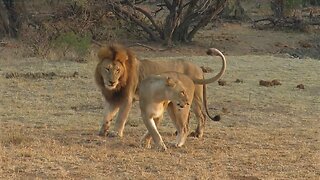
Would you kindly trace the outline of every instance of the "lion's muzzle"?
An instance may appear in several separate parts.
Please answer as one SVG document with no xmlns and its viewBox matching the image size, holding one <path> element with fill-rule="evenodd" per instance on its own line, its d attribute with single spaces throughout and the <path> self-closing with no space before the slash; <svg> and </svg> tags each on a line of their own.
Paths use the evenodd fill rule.
<svg viewBox="0 0 320 180">
<path fill-rule="evenodd" d="M 182 103 L 178 102 L 177 105 L 179 108 L 180 109 L 182 109 L 189 105 L 189 103 Z"/>
</svg>

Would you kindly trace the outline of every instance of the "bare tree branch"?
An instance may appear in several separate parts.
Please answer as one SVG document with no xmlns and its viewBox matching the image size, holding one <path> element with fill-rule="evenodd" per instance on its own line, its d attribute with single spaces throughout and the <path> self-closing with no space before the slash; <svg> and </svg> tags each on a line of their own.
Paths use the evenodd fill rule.
<svg viewBox="0 0 320 180">
<path fill-rule="evenodd" d="M 156 23 L 150 13 L 143 9 L 139 7 L 134 5 L 130 2 L 127 1 L 128 5 L 130 6 L 136 10 L 142 13 L 151 23 L 154 27 L 156 31 L 161 35 L 159 36 L 163 36 L 162 34 L 162 30 Z"/>
<path fill-rule="evenodd" d="M 158 6 L 160 7 L 153 12 L 154 16 L 158 15 L 156 14 L 158 13 L 163 10 L 164 10 L 163 6 Z"/>
<path fill-rule="evenodd" d="M 99 42 L 92 39 L 91 38 L 91 42 L 94 44 L 95 44 L 100 47 L 104 45 L 103 44 Z"/>
<path fill-rule="evenodd" d="M 216 6 L 212 6 L 209 8 L 208 9 L 206 13 L 209 13 L 203 17 L 197 25 L 192 29 L 188 35 L 187 39 L 190 40 L 194 37 L 195 33 L 201 28 L 205 26 L 215 17 L 222 11 L 225 6 L 227 2 L 227 0 L 218 0 Z"/>
<path fill-rule="evenodd" d="M 155 41 L 159 41 L 160 40 L 158 36 L 154 33 L 152 29 L 151 29 L 145 24 L 137 18 L 127 11 L 125 10 L 115 3 L 113 3 L 109 1 L 108 5 L 114 10 L 114 13 L 119 14 L 117 15 L 123 19 L 123 20 L 128 21 L 128 18 L 135 23 L 140 27 L 147 33 L 148 33 L 151 39 L 151 40 Z"/>
<path fill-rule="evenodd" d="M 139 43 L 135 43 L 128 46 L 129 47 L 140 46 L 148 49 L 154 51 L 165 51 L 171 49 L 171 48 L 157 49 L 147 45 Z"/>
</svg>

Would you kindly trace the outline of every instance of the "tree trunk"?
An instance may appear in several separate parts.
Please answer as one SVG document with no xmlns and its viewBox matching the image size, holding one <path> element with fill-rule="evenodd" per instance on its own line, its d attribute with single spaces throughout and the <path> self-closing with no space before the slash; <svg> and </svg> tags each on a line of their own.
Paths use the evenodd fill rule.
<svg viewBox="0 0 320 180">
<path fill-rule="evenodd" d="M 0 11 L 1 9 L 0 16 L 0 24 L 2 21 L 2 25 L 6 31 L 6 35 L 7 34 L 11 37 L 16 38 L 18 37 L 22 22 L 22 16 L 21 16 L 25 11 L 24 1 L 22 0 L 14 1 L 16 0 L 2 0 L 3 4 L 0 5 Z"/>
<path fill-rule="evenodd" d="M 246 17 L 245 11 L 241 4 L 241 1 L 239 0 L 237 0 L 235 4 L 235 7 L 234 18 L 240 20 L 244 20 Z"/>
<path fill-rule="evenodd" d="M 168 46 L 172 46 L 173 44 L 173 38 L 172 38 L 174 31 L 176 28 L 180 19 L 182 8 L 182 0 L 175 0 L 177 1 L 173 1 L 171 5 L 168 6 L 170 13 L 166 18 L 164 29 L 164 38 L 165 42 Z"/>
<path fill-rule="evenodd" d="M 220 12 L 222 12 L 222 11 L 225 6 L 227 2 L 226 0 L 217 0 L 215 5 L 214 6 L 212 5 L 205 10 L 206 11 L 201 13 L 197 10 L 195 10 L 197 0 L 192 0 L 194 1 L 190 1 L 189 8 L 185 14 L 185 16 L 182 21 L 179 25 L 175 30 L 174 32 L 173 41 L 180 42 L 191 42 L 195 35 L 198 31 L 209 23 L 215 18 L 217 17 Z M 198 14 L 203 14 L 201 15 Z"/>
<path fill-rule="evenodd" d="M 198 16 L 198 13 L 194 11 L 196 5 L 198 0 L 191 0 L 188 8 L 184 15 L 184 17 L 180 20 L 181 22 L 176 28 L 173 33 L 173 38 L 172 36 L 173 41 L 178 42 L 178 41 L 183 42 L 187 42 L 188 40 L 188 35 L 190 27 L 195 21 L 195 20 Z"/>
<path fill-rule="evenodd" d="M 284 8 L 285 4 L 284 0 L 272 0 L 271 3 L 271 9 L 273 12 L 276 18 L 283 18 L 284 16 Z"/>
<path fill-rule="evenodd" d="M 0 1 L 0 39 L 6 36 L 9 36 L 9 23 L 7 15 L 7 11 L 5 7 L 4 8 L 4 4 Z"/>
</svg>

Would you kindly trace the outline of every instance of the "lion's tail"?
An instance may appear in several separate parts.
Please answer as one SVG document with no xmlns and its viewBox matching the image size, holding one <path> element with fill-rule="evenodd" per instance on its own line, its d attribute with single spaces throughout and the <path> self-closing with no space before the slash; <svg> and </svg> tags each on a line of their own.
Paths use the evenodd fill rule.
<svg viewBox="0 0 320 180">
<path fill-rule="evenodd" d="M 221 69 L 219 73 L 215 76 L 209 79 L 194 80 L 195 84 L 203 84 L 203 98 L 204 108 L 208 117 L 212 120 L 215 121 L 220 121 L 221 118 L 220 115 L 212 116 L 209 113 L 207 105 L 206 85 L 206 84 L 214 82 L 220 79 L 223 75 L 226 69 L 226 61 L 225 57 L 219 50 L 214 48 L 210 48 L 209 50 L 208 48 L 207 54 L 212 56 L 215 55 L 220 56 L 222 60 L 222 64 L 223 64 Z"/>
<path fill-rule="evenodd" d="M 214 116 L 214 117 L 210 115 L 208 110 L 207 103 L 206 87 L 206 84 L 204 84 L 203 87 L 203 102 L 204 108 L 208 117 L 212 120 L 215 121 L 220 121 L 221 118 L 220 115 L 218 115 Z"/>
<path fill-rule="evenodd" d="M 207 79 L 193 79 L 194 83 L 197 84 L 207 84 L 212 83 L 220 79 L 223 75 L 226 69 L 226 60 L 224 55 L 217 49 L 213 48 L 209 48 L 207 52 L 207 54 L 213 56 L 213 55 L 220 56 L 222 60 L 222 67 L 219 73 L 215 76 L 211 78 Z"/>
</svg>

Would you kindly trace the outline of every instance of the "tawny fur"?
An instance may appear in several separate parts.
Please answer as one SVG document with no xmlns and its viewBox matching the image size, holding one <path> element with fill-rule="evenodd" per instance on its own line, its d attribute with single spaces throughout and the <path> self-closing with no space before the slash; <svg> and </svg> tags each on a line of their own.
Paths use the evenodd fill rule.
<svg viewBox="0 0 320 180">
<path fill-rule="evenodd" d="M 150 147 L 151 136 L 156 146 L 161 150 L 167 150 L 165 143 L 164 143 L 160 134 L 157 129 L 157 125 L 158 126 L 163 117 L 164 110 L 167 109 L 170 117 L 174 124 L 177 130 L 177 136 L 176 140 L 174 144 L 177 147 L 181 147 L 185 142 L 188 135 L 188 129 L 189 118 L 190 104 L 192 103 L 194 92 L 195 86 L 192 80 L 187 76 L 183 74 L 175 72 L 170 72 L 166 73 L 163 73 L 159 75 L 151 75 L 142 81 L 139 88 L 140 107 L 142 118 L 148 130 L 143 137 L 141 141 L 142 144 L 147 147 Z"/>
</svg>

